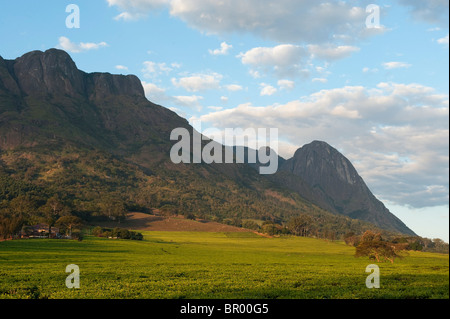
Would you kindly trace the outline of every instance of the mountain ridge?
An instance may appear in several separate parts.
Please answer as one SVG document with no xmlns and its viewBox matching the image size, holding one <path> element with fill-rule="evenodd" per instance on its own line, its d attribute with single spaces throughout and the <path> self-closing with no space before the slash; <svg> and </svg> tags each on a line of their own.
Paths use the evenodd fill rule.
<svg viewBox="0 0 450 319">
<path fill-rule="evenodd" d="M 263 217 L 286 222 L 288 217 L 297 215 L 303 210 L 331 218 L 323 210 L 344 218 L 338 222 L 345 223 L 345 218 L 364 220 L 384 229 L 413 235 L 411 231 L 384 208 L 368 199 L 358 202 L 363 205 L 375 205 L 376 214 L 371 210 L 361 211 L 358 216 L 357 209 L 339 211 L 334 203 L 343 194 L 335 194 L 332 186 L 336 179 L 353 182 L 364 188 L 365 184 L 349 161 L 339 158 L 340 167 L 326 166 L 326 153 L 338 152 L 325 142 L 313 142 L 321 156 L 315 158 L 322 164 L 310 161 L 311 168 L 304 171 L 304 155 L 301 147 L 291 159 L 285 160 L 281 158 L 279 173 L 266 179 L 253 169 L 259 165 L 235 164 L 191 165 L 170 163 L 169 154 L 173 143 L 168 140 L 173 128 L 182 127 L 193 130 L 187 121 L 169 110 L 146 100 L 141 81 L 134 75 L 114 75 L 107 73 L 87 73 L 80 71 L 68 53 L 55 49 L 44 51 L 33 51 L 13 60 L 6 60 L 0 57 L 0 138 L 0 159 L 16 172 L 21 170 L 8 156 L 23 159 L 25 173 L 15 173 L 19 176 L 29 174 L 32 182 L 54 181 L 48 172 L 61 170 L 53 167 L 52 161 L 59 161 L 62 153 L 68 158 L 67 162 L 57 177 L 80 168 L 80 159 L 76 154 L 84 154 L 89 159 L 92 152 L 102 152 L 101 159 L 108 166 L 106 159 L 113 155 L 121 172 L 129 172 L 116 180 L 130 188 L 138 188 L 126 196 L 139 198 L 144 205 L 170 206 L 174 210 L 202 210 L 197 214 L 211 214 L 220 218 L 234 218 Z M 109 179 L 92 172 L 95 162 L 88 162 L 80 174 L 85 179 L 99 178 L 104 185 Z M 263 195 L 277 189 L 294 201 L 296 205 L 279 204 L 272 197 Z M 127 174 L 135 175 L 140 185 L 129 184 Z M 319 176 L 332 176 L 334 181 L 328 184 Z M 367 186 L 361 194 L 373 198 Z M 307 172 L 312 172 L 319 180 L 318 185 Z M 266 216 L 258 216 L 265 209 L 261 206 L 268 205 Z M 226 201 L 233 195 L 236 203 L 231 205 Z M 91 196 L 87 187 L 83 196 Z M 158 192 L 152 190 L 151 185 L 157 185 Z M 73 186 L 66 184 L 61 184 L 69 190 Z M 323 193 L 317 185 L 327 188 Z M 329 173 L 319 172 L 326 168 Z"/>
</svg>

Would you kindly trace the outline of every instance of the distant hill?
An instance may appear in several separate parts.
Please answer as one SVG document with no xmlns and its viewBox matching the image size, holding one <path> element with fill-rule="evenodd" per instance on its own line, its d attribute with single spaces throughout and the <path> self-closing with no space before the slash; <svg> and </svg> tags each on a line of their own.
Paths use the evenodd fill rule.
<svg viewBox="0 0 450 319">
<path fill-rule="evenodd" d="M 35 212 L 39 215 L 39 208 L 49 197 L 56 196 L 75 214 L 89 221 L 103 214 L 107 204 L 120 202 L 129 210 L 148 212 L 155 208 L 174 214 L 193 214 L 198 218 L 240 226 L 245 218 L 284 224 L 294 217 L 305 214 L 315 217 L 315 235 L 332 232 L 340 236 L 349 231 L 361 232 L 366 229 L 379 228 L 387 231 L 413 235 L 412 231 L 386 209 L 372 194 L 351 164 L 345 157 L 324 142 L 314 142 L 298 150 L 292 159 L 285 160 L 280 157 L 280 171 L 272 176 L 257 173 L 258 164 L 173 164 L 170 159 L 170 150 L 174 143 L 169 137 L 173 129 L 182 127 L 192 132 L 192 128 L 187 121 L 168 109 L 146 100 L 141 81 L 135 76 L 112 75 L 107 73 L 87 73 L 80 71 L 67 53 L 56 48 L 44 52 L 34 51 L 13 60 L 0 59 L 0 209 L 6 214 L 12 211 L 10 204 L 16 197 L 31 202 L 27 218 Z"/>
</svg>

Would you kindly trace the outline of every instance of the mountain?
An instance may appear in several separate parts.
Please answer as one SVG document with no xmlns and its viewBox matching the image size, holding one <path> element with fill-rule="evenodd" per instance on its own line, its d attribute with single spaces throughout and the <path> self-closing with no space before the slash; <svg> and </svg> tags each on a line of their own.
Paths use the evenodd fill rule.
<svg viewBox="0 0 450 319">
<path fill-rule="evenodd" d="M 193 214 L 198 217 L 226 223 L 239 224 L 245 219 L 268 220 L 284 224 L 294 217 L 304 214 L 313 215 L 315 222 L 315 236 L 332 232 L 339 236 L 349 231 L 361 232 L 366 229 L 377 228 L 396 233 L 413 234 L 407 227 L 393 216 L 370 192 L 349 161 L 327 144 L 316 142 L 302 148 L 289 161 L 279 157 L 280 171 L 272 176 L 260 175 L 257 170 L 259 164 L 174 164 L 170 159 L 170 150 L 176 142 L 169 139 L 174 128 L 186 128 L 192 135 L 193 129 L 187 121 L 168 109 L 147 100 L 140 80 L 135 76 L 114 75 L 107 73 L 86 73 L 78 69 L 69 55 L 62 50 L 52 49 L 44 52 L 34 51 L 13 60 L 0 59 L 0 213 L 14 211 L 11 202 L 18 198 L 30 204 L 28 219 L 39 213 L 39 208 L 51 197 L 56 196 L 77 215 L 89 221 L 105 214 L 105 208 L 111 203 L 133 210 L 147 211 L 155 208 L 168 213 Z"/>
<path fill-rule="evenodd" d="M 306 198 L 323 208 L 334 213 L 344 215 L 356 219 L 368 221 L 384 229 L 393 231 L 398 230 L 405 234 L 416 235 L 404 223 L 390 212 L 371 192 L 350 161 L 334 148 L 322 141 L 315 141 L 297 150 L 293 157 L 282 164 L 280 171 L 300 178 L 307 186 L 297 182 L 286 186 L 300 193 Z M 280 178 L 280 183 L 284 182 Z"/>
<path fill-rule="evenodd" d="M 88 74 L 80 71 L 67 53 L 60 50 L 52 49 L 45 52 L 36 51 L 28 53 L 13 61 L 4 60 L 0 56 L 0 100 L 2 107 L 0 148 L 9 149 L 17 147 L 70 141 L 104 149 L 112 150 L 116 153 L 127 153 L 132 146 L 138 144 L 154 145 L 165 139 L 169 131 L 168 123 L 181 127 L 188 127 L 188 123 L 169 110 L 151 103 L 146 99 L 140 80 L 134 76 L 124 76 L 101 73 Z"/>
</svg>

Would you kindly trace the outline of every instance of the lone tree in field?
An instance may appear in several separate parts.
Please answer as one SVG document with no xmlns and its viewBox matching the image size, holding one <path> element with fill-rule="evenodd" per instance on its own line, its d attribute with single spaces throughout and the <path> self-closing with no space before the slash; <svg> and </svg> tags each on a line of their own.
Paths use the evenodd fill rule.
<svg viewBox="0 0 450 319">
<path fill-rule="evenodd" d="M 396 258 L 402 257 L 396 253 L 399 251 L 405 249 L 405 247 L 401 245 L 397 245 L 390 242 L 384 241 L 379 233 L 375 233 L 371 231 L 366 231 L 363 235 L 359 244 L 356 249 L 355 257 L 360 257 L 367 256 L 371 259 L 375 259 L 379 262 L 383 262 L 387 260 L 394 264 L 395 257 Z"/>
</svg>

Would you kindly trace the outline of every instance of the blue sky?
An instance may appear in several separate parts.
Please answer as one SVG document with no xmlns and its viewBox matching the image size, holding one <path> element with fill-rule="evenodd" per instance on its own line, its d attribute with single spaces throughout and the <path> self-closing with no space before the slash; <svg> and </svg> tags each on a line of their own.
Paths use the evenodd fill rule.
<svg viewBox="0 0 450 319">
<path fill-rule="evenodd" d="M 353 163 L 372 191 L 398 216 L 419 235 L 448 240 L 448 168 L 449 164 L 448 125 L 449 48 L 448 39 L 448 0 L 345 1 L 267 0 L 235 0 L 223 1 L 189 0 L 112 0 L 30 1 L 19 0 L 0 2 L 0 55 L 7 59 L 14 59 L 29 51 L 56 47 L 69 52 L 79 68 L 87 72 L 105 72 L 137 75 L 142 80 L 147 96 L 151 101 L 168 107 L 189 120 L 201 119 L 204 127 L 215 127 L 219 129 L 242 127 L 279 128 L 280 143 L 279 149 L 281 156 L 290 157 L 298 147 L 315 140 L 325 140 L 345 154 Z M 66 28 L 66 7 L 74 3 L 80 8 L 80 28 Z M 370 13 L 365 10 L 370 3 L 380 7 L 380 28 L 367 29 L 366 20 Z"/>
</svg>

